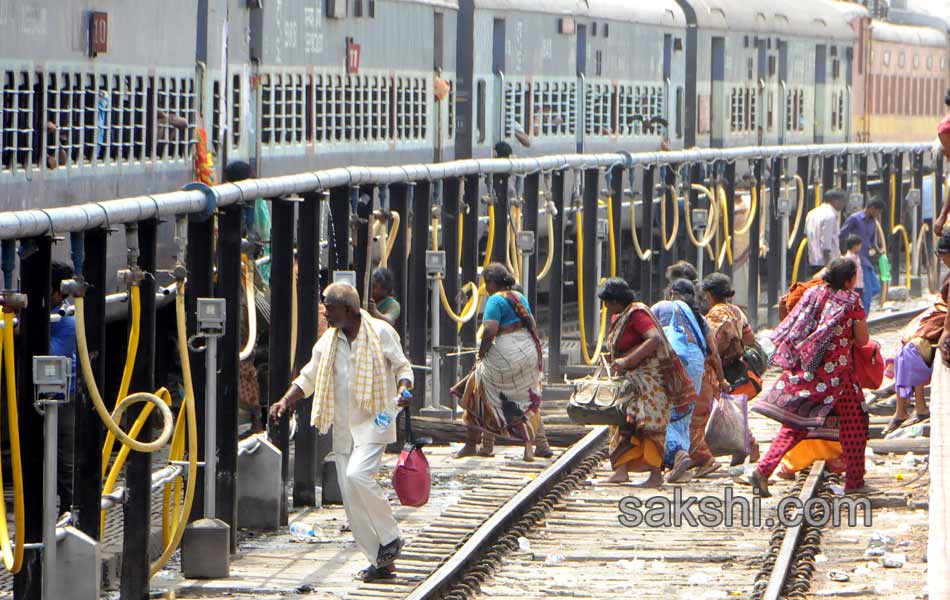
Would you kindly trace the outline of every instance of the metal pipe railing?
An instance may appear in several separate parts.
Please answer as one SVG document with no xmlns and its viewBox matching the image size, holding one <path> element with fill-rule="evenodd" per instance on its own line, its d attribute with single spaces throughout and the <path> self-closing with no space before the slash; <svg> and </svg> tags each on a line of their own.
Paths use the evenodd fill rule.
<svg viewBox="0 0 950 600">
<path fill-rule="evenodd" d="M 343 186 L 388 185 L 482 174 L 525 174 L 552 170 L 644 166 L 658 166 L 782 157 L 789 158 L 805 155 L 818 156 L 906 152 L 931 152 L 933 146 L 928 143 L 909 144 L 851 144 L 768 146 L 722 149 L 698 149 L 666 152 L 579 154 L 552 155 L 533 158 L 469 159 L 441 163 L 409 165 L 396 167 L 350 167 L 229 183 L 202 190 L 194 189 L 64 207 L 0 213 L 0 240 L 33 237 L 52 232 L 59 233 L 79 231 L 208 210 L 210 193 L 219 207 L 247 200 L 299 194 Z"/>
</svg>

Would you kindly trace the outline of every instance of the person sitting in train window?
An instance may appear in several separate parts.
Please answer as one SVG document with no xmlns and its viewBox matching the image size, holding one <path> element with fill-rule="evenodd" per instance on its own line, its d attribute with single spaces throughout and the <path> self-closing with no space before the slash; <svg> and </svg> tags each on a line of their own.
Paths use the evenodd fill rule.
<svg viewBox="0 0 950 600">
<path fill-rule="evenodd" d="M 840 215 L 845 205 L 846 197 L 844 191 L 839 189 L 832 189 L 825 192 L 821 205 L 809 211 L 806 216 L 805 223 L 809 263 L 813 275 L 839 256 L 839 221 Z"/>
<path fill-rule="evenodd" d="M 400 303 L 391 295 L 394 288 L 394 275 L 388 268 L 379 267 L 371 274 L 371 290 L 367 310 L 372 317 L 383 320 L 391 325 L 395 324 L 401 312 Z"/>
<path fill-rule="evenodd" d="M 871 259 L 870 251 L 877 248 L 877 222 L 885 206 L 882 200 L 875 198 L 869 202 L 865 209 L 854 213 L 848 217 L 840 231 L 840 236 L 846 237 L 853 234 L 861 238 L 862 245 L 859 253 L 861 260 L 864 287 L 862 295 L 863 308 L 869 313 L 872 299 L 881 292 L 881 283 Z"/>
</svg>

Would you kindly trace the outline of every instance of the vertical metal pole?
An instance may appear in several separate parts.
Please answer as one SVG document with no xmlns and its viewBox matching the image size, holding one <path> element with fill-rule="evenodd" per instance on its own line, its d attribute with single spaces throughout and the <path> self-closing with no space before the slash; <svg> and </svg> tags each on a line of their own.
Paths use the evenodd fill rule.
<svg viewBox="0 0 950 600">
<path fill-rule="evenodd" d="M 749 255 L 749 276 L 747 302 L 747 312 L 751 327 L 755 330 L 758 326 L 759 322 L 758 310 L 759 302 L 759 257 L 761 210 L 757 210 L 749 231 L 748 251 Z M 764 159 L 755 159 L 753 170 L 754 184 L 760 190 L 764 171 Z"/>
<path fill-rule="evenodd" d="M 44 429 L 43 419 L 33 408 L 32 357 L 49 353 L 49 325 L 51 270 L 51 239 L 43 237 L 24 240 L 20 249 L 27 250 L 20 262 L 20 290 L 27 295 L 28 306 L 20 313 L 19 335 L 17 341 L 17 389 L 25 506 L 36 506 L 42 503 L 43 484 L 42 479 L 44 451 L 43 441 Z M 42 568 L 40 550 L 26 548 L 22 570 L 14 576 L 14 600 L 39 600 L 41 596 Z M 42 514 L 38 511 L 27 510 L 23 535 L 17 532 L 18 538 L 28 540 L 42 539 Z"/>
<path fill-rule="evenodd" d="M 443 181 L 442 234 L 442 247 L 446 256 L 446 272 L 443 279 L 445 295 L 453 309 L 457 311 L 457 299 L 459 288 L 459 251 L 458 226 L 461 218 L 460 211 L 461 178 L 450 178 Z M 445 399 L 448 407 L 455 409 L 456 397 L 446 392 L 458 377 L 458 356 L 442 356 L 442 372 L 439 380 L 445 384 L 445 392 L 440 393 L 440 397 Z M 440 325 L 440 343 L 447 347 L 455 347 L 458 343 L 458 327 L 454 321 L 446 316 L 438 321 Z"/>
<path fill-rule="evenodd" d="M 76 454 L 76 467 L 74 479 L 73 512 L 77 528 L 93 539 L 98 540 L 100 533 L 101 470 L 102 424 L 95 412 L 92 402 L 88 394 L 81 391 L 76 396 L 75 442 Z M 85 233 L 85 246 L 84 277 L 89 286 L 85 295 L 87 341 L 91 359 L 93 374 L 99 389 L 105 389 L 106 356 L 106 334 L 105 299 L 107 275 L 108 239 L 108 229 L 96 229 Z M 83 390 L 83 385 L 77 382 L 77 390 Z"/>
<path fill-rule="evenodd" d="M 218 285 L 217 296 L 225 298 L 227 309 L 225 315 L 225 336 L 220 340 L 217 368 L 219 372 L 217 402 L 216 438 L 215 442 L 218 461 L 215 515 L 229 525 L 230 531 L 230 550 L 233 554 L 237 549 L 237 510 L 236 493 L 238 428 L 239 420 L 238 412 L 240 388 L 241 313 L 242 289 L 241 251 L 243 206 L 235 204 L 222 208 L 218 218 Z"/>
<path fill-rule="evenodd" d="M 464 185 L 463 201 L 466 207 L 466 211 L 463 221 L 463 235 L 464 245 L 461 258 L 461 275 L 462 281 L 472 281 L 478 284 L 477 276 L 479 239 L 478 234 L 480 203 L 480 196 L 479 192 L 480 180 L 476 174 L 465 177 Z M 461 345 L 466 348 L 471 348 L 475 346 L 476 320 L 474 318 L 462 326 L 461 333 Z M 474 364 L 474 354 L 465 354 L 460 357 L 459 366 L 462 373 L 469 373 Z"/>
<path fill-rule="evenodd" d="M 890 182 L 893 165 L 893 155 L 889 154 L 884 154 L 883 159 L 882 172 L 879 197 L 883 199 L 885 206 L 880 218 L 882 229 L 886 240 L 882 240 L 878 243 L 887 243 L 888 255 L 891 265 L 895 265 L 895 250 L 894 237 L 890 234 L 889 226 L 891 205 Z M 883 289 L 891 283 L 882 279 L 881 282 Z M 882 305 L 884 298 L 884 294 L 882 291 L 881 298 Z M 870 306 L 865 308 L 870 312 Z"/>
<path fill-rule="evenodd" d="M 438 325 L 440 318 L 439 280 L 435 277 L 429 279 L 430 291 L 430 317 L 432 325 L 431 342 L 432 347 L 431 358 L 432 372 L 431 370 L 432 391 L 427 404 L 428 410 L 423 409 L 423 413 L 439 413 L 442 407 L 440 401 L 442 397 L 440 357 L 437 348 L 440 344 L 440 329 Z M 455 414 L 451 412 L 443 416 L 451 418 Z"/>
<path fill-rule="evenodd" d="M 835 187 L 835 174 L 836 158 L 833 156 L 823 157 L 822 172 L 822 182 L 823 194 Z"/>
<path fill-rule="evenodd" d="M 667 202 L 667 207 L 672 206 L 672 210 L 679 212 L 679 202 L 678 198 L 679 190 L 676 191 L 676 197 L 671 199 L 674 195 L 669 186 L 672 186 L 675 190 L 676 182 L 676 173 L 679 167 L 678 165 L 670 165 L 659 168 L 664 175 L 662 181 L 665 185 L 663 190 L 664 202 Z M 665 273 L 668 267 L 673 263 L 676 250 L 676 244 L 668 251 L 664 248 L 661 248 L 658 267 L 654 280 L 654 289 L 659 290 L 665 288 Z M 661 246 L 666 232 L 661 232 L 660 244 Z M 667 212 L 667 219 L 672 219 L 672 212 Z M 662 220 L 660 225 L 662 228 Z"/>
<path fill-rule="evenodd" d="M 42 595 L 45 600 L 52 600 L 52 586 L 55 573 L 57 542 L 56 544 L 57 500 L 58 406 L 54 401 L 44 405 L 44 439 L 45 443 L 44 452 L 43 477 L 43 555 L 42 560 L 44 576 L 42 578 Z"/>
<path fill-rule="evenodd" d="M 329 281 L 333 282 L 333 274 L 338 270 L 347 270 L 350 264 L 349 258 L 350 246 L 349 228 L 350 206 L 350 190 L 345 187 L 337 187 L 330 190 L 330 225 L 331 237 L 329 251 Z"/>
<path fill-rule="evenodd" d="M 808 156 L 802 156 L 797 159 L 796 174 L 800 176 L 805 187 L 802 211 L 806 214 L 813 206 L 813 202 L 810 198 L 808 187 L 811 180 L 811 158 Z M 794 238 L 790 242 L 786 242 L 786 248 L 787 264 L 793 264 L 801 241 L 805 236 L 804 230 L 805 222 L 805 214 L 801 214 L 800 222 Z M 798 275 L 799 280 L 803 281 L 811 278 L 802 271 L 802 265 L 800 265 L 800 271 Z M 783 288 L 787 288 L 790 283 L 791 274 L 782 282 Z M 791 206 L 791 210 L 798 211 L 797 196 Z M 803 255 L 803 264 L 807 256 L 807 255 Z M 789 219 L 785 219 L 787 224 Z"/>
<path fill-rule="evenodd" d="M 839 163 L 838 181 L 839 181 L 838 187 L 847 193 L 849 184 L 849 163 L 850 155 L 846 154 L 839 157 L 838 163 Z"/>
<path fill-rule="evenodd" d="M 642 249 L 646 252 L 652 250 L 654 245 L 653 238 L 654 179 L 657 167 L 651 165 L 644 168 L 642 174 L 642 188 L 641 225 L 638 230 Z M 653 267 L 659 262 L 654 255 L 649 262 L 643 262 L 640 266 L 640 295 L 645 303 L 652 304 L 654 295 L 653 290 Z M 631 172 L 631 185 L 633 185 L 632 174 Z"/>
<path fill-rule="evenodd" d="M 625 169 L 619 165 L 611 169 L 610 173 L 611 177 L 610 188 L 607 193 L 612 195 L 613 200 L 612 205 L 613 234 L 615 243 L 615 253 L 617 264 L 617 276 L 623 277 L 629 279 L 630 277 L 623 269 L 622 265 L 623 249 L 622 221 L 623 211 L 624 189 L 624 177 Z M 634 203 L 634 196 L 631 194 L 630 202 Z M 629 185 L 633 186 L 634 182 L 631 180 Z"/>
<path fill-rule="evenodd" d="M 407 278 L 408 266 L 408 231 L 410 214 L 408 200 L 408 193 L 409 187 L 405 184 L 396 184 L 389 187 L 389 199 L 390 209 L 400 215 L 400 222 L 398 230 L 390 232 L 390 236 L 396 236 L 392 252 L 389 258 L 389 267 L 393 273 L 395 283 L 394 296 L 400 303 L 403 309 L 395 325 L 396 330 L 404 347 L 407 342 L 407 315 L 409 311 Z"/>
<path fill-rule="evenodd" d="M 151 521 L 151 453 L 131 452 L 126 467 L 126 485 L 128 492 L 128 500 L 123 506 L 123 556 L 121 574 L 120 595 L 123 600 L 144 600 L 149 598 L 149 577 L 150 559 L 148 550 Z M 157 238 L 158 220 L 149 220 L 138 223 L 138 237 L 139 251 L 138 266 L 146 275 L 140 284 L 141 306 L 139 346 L 131 382 L 131 391 L 155 391 L 156 310 L 155 293 L 156 289 L 154 276 L 157 266 Z M 151 424 L 147 422 L 140 435 L 142 439 L 151 439 Z M 125 422 L 128 427 L 139 414 L 139 410 L 126 413 Z"/>
<path fill-rule="evenodd" d="M 913 251 L 914 247 L 917 242 L 919 232 L 922 221 L 922 205 L 925 200 L 923 197 L 923 154 L 915 152 L 911 154 L 913 187 L 921 193 L 920 202 L 917 206 L 911 207 L 910 213 L 911 225 L 911 235 L 910 239 L 911 245 L 911 257 L 915 255 Z M 915 277 L 919 275 L 919 260 L 914 260 L 912 267 L 912 273 Z M 927 251 L 927 248 L 923 248 L 921 252 Z"/>
<path fill-rule="evenodd" d="M 772 158 L 771 179 L 770 210 L 769 247 L 776 250 L 768 253 L 768 270 L 772 275 L 767 278 L 768 309 L 767 315 L 769 326 L 773 326 L 778 323 L 778 303 L 781 284 L 784 288 L 783 281 L 774 274 L 782 272 L 782 258 L 785 254 L 783 246 L 785 239 L 783 235 L 783 221 L 787 228 L 787 219 L 778 212 L 778 206 L 781 190 L 783 159 L 779 157 Z"/>
<path fill-rule="evenodd" d="M 495 225 L 494 244 L 491 262 L 498 262 L 505 265 L 508 250 L 509 230 L 509 174 L 503 174 L 493 175 L 493 181 L 495 196 Z"/>
<path fill-rule="evenodd" d="M 904 156 L 903 152 L 897 152 L 894 165 L 896 180 L 895 189 L 895 195 L 892 201 L 893 211 L 892 218 L 886 222 L 885 233 L 890 234 L 891 223 L 901 224 L 904 218 L 903 211 L 903 174 Z M 891 264 L 891 283 L 896 286 L 900 284 L 901 266 L 904 261 L 902 256 L 906 250 L 903 245 L 903 239 L 900 233 L 894 233 L 891 242 L 894 249 Z"/>
<path fill-rule="evenodd" d="M 209 218 L 202 221 L 189 218 L 187 238 L 187 251 L 186 264 L 188 275 L 186 290 L 186 310 L 187 332 L 197 332 L 197 297 L 211 297 L 213 293 L 213 265 L 214 257 L 212 253 L 214 226 L 214 220 Z M 204 439 L 206 390 L 205 363 L 203 354 L 189 350 L 192 370 L 196 413 L 196 422 L 198 439 Z M 203 512 L 204 478 L 204 470 L 199 468 L 194 502 L 189 520 L 201 518 Z M 204 445 L 199 443 L 199 462 L 204 460 Z M 143 307 L 146 300 L 143 287 Z"/>
<path fill-rule="evenodd" d="M 216 486 L 217 468 L 216 453 L 217 385 L 217 337 L 208 337 L 205 351 L 206 377 L 206 422 L 204 443 L 205 451 L 205 485 L 204 514 L 205 518 L 216 518 Z"/>
<path fill-rule="evenodd" d="M 582 288 L 585 295 L 585 319 L 590 331 L 597 327 L 598 308 L 596 300 L 596 288 L 597 284 L 596 271 L 599 267 L 598 260 L 597 248 L 602 246 L 597 237 L 597 233 L 599 210 L 598 202 L 600 169 L 586 169 L 584 173 L 582 204 L 584 249 L 583 247 L 584 261 L 583 267 L 584 281 L 577 281 L 577 292 L 579 297 Z M 588 342 L 593 341 L 588 337 Z M 596 340 L 596 333 L 593 337 Z"/>
<path fill-rule="evenodd" d="M 523 230 L 535 232 L 535 249 L 524 258 L 524 282 L 523 286 L 526 297 L 532 310 L 537 316 L 537 297 L 538 251 L 540 244 L 540 238 L 538 225 L 539 209 L 540 173 L 533 173 L 525 176 L 524 185 L 524 197 Z"/>
<path fill-rule="evenodd" d="M 408 271 L 408 302 L 412 310 L 408 311 L 409 340 L 409 359 L 413 365 L 426 365 L 426 359 L 428 326 L 428 289 L 425 265 L 425 255 L 429 242 L 431 183 L 427 181 L 420 181 L 413 188 L 412 203 L 412 232 Z M 414 386 L 412 408 L 416 411 L 421 410 L 425 403 L 426 391 L 426 378 L 423 372 L 417 371 Z M 438 390 L 433 390 L 433 398 L 437 398 Z"/>
<path fill-rule="evenodd" d="M 868 158 L 866 154 L 862 154 L 858 156 L 858 166 L 859 192 L 866 196 L 868 192 Z"/>
<path fill-rule="evenodd" d="M 295 203 L 276 198 L 272 203 L 271 246 L 271 315 L 290 315 L 292 310 L 291 302 L 293 279 L 293 231 L 295 212 Z M 269 333 L 269 405 L 280 398 L 291 379 L 291 366 L 289 360 L 289 352 L 291 337 L 291 324 L 289 319 L 276 318 L 271 321 Z M 286 413 L 277 425 L 269 424 L 269 436 L 282 452 L 281 474 L 282 486 L 280 518 L 281 525 L 287 525 L 287 499 L 290 495 L 292 483 L 289 472 L 289 419 Z"/>
<path fill-rule="evenodd" d="M 553 230 L 547 233 L 554 236 L 552 265 L 549 274 L 549 314 L 548 359 L 548 382 L 555 383 L 561 381 L 561 332 L 562 324 L 564 291 L 563 286 L 564 230 L 565 184 L 563 171 L 553 171 L 552 176 L 552 200 L 556 212 L 553 218 Z"/>
<path fill-rule="evenodd" d="M 733 232 L 735 231 L 735 200 L 736 178 L 736 163 L 733 161 L 724 163 L 724 169 L 723 173 L 726 198 L 726 209 Z M 731 278 L 733 276 L 734 266 L 727 260 L 722 267 L 722 272 Z M 731 234 L 729 243 L 733 246 L 733 254 L 735 249 L 734 240 L 734 234 Z"/>
<path fill-rule="evenodd" d="M 304 201 L 298 208 L 297 236 L 298 244 L 297 266 L 298 328 L 295 364 L 290 366 L 295 375 L 309 360 L 317 337 L 320 296 L 319 284 L 320 256 L 319 238 L 320 196 L 316 192 L 303 195 Z M 295 415 L 297 430 L 294 441 L 295 447 L 293 506 L 317 506 L 316 494 L 317 474 L 322 472 L 322 456 L 318 454 L 317 432 L 310 422 L 312 396 L 299 401 Z"/>
</svg>

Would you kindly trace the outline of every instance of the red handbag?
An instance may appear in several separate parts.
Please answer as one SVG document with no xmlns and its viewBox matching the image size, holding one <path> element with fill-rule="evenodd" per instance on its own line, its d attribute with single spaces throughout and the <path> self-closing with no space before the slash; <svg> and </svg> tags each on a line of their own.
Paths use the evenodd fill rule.
<svg viewBox="0 0 950 600">
<path fill-rule="evenodd" d="M 864 346 L 854 346 L 853 359 L 856 381 L 863 389 L 878 390 L 883 382 L 885 365 L 879 342 L 871 340 Z"/>
<path fill-rule="evenodd" d="M 392 485 L 402 505 L 416 507 L 421 507 L 428 502 L 431 486 L 431 480 L 428 461 L 422 450 L 422 446 L 427 440 L 416 440 L 413 435 L 411 425 L 411 419 L 408 406 L 404 410 L 406 442 L 401 452 L 392 476 Z"/>
</svg>

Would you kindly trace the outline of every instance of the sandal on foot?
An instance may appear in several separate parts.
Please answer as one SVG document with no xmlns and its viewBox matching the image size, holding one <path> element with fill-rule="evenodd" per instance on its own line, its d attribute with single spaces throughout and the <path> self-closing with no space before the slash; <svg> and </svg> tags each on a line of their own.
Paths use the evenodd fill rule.
<svg viewBox="0 0 950 600">
<path fill-rule="evenodd" d="M 357 577 L 364 582 L 368 582 L 394 579 L 396 576 L 395 569 L 392 565 L 381 568 L 371 565 L 366 568 L 358 572 Z"/>
<path fill-rule="evenodd" d="M 693 464 L 691 460 L 688 456 L 684 455 L 682 457 L 676 460 L 666 479 L 667 482 L 674 483 L 683 482 L 686 475 Z"/>
<path fill-rule="evenodd" d="M 534 454 L 535 457 L 547 459 L 548 458 L 552 458 L 554 454 L 550 446 L 547 447 L 535 449 Z"/>
<path fill-rule="evenodd" d="M 404 539 L 397 537 L 396 539 L 385 545 L 379 548 L 377 556 L 377 565 L 381 568 L 392 565 L 399 556 L 404 545 Z"/>
<path fill-rule="evenodd" d="M 721 466 L 714 458 L 707 463 L 703 465 L 697 467 L 694 473 L 694 477 L 699 478 L 703 477 L 712 473 L 718 470 Z"/>
<path fill-rule="evenodd" d="M 899 428 L 904 425 L 908 418 L 900 418 L 896 416 L 892 416 L 888 423 L 883 430 L 882 433 L 885 436 L 895 431 Z"/>
<path fill-rule="evenodd" d="M 929 411 L 926 415 L 921 415 L 915 414 L 908 419 L 903 422 L 898 428 L 904 428 L 909 427 L 927 420 L 931 417 Z"/>
</svg>

